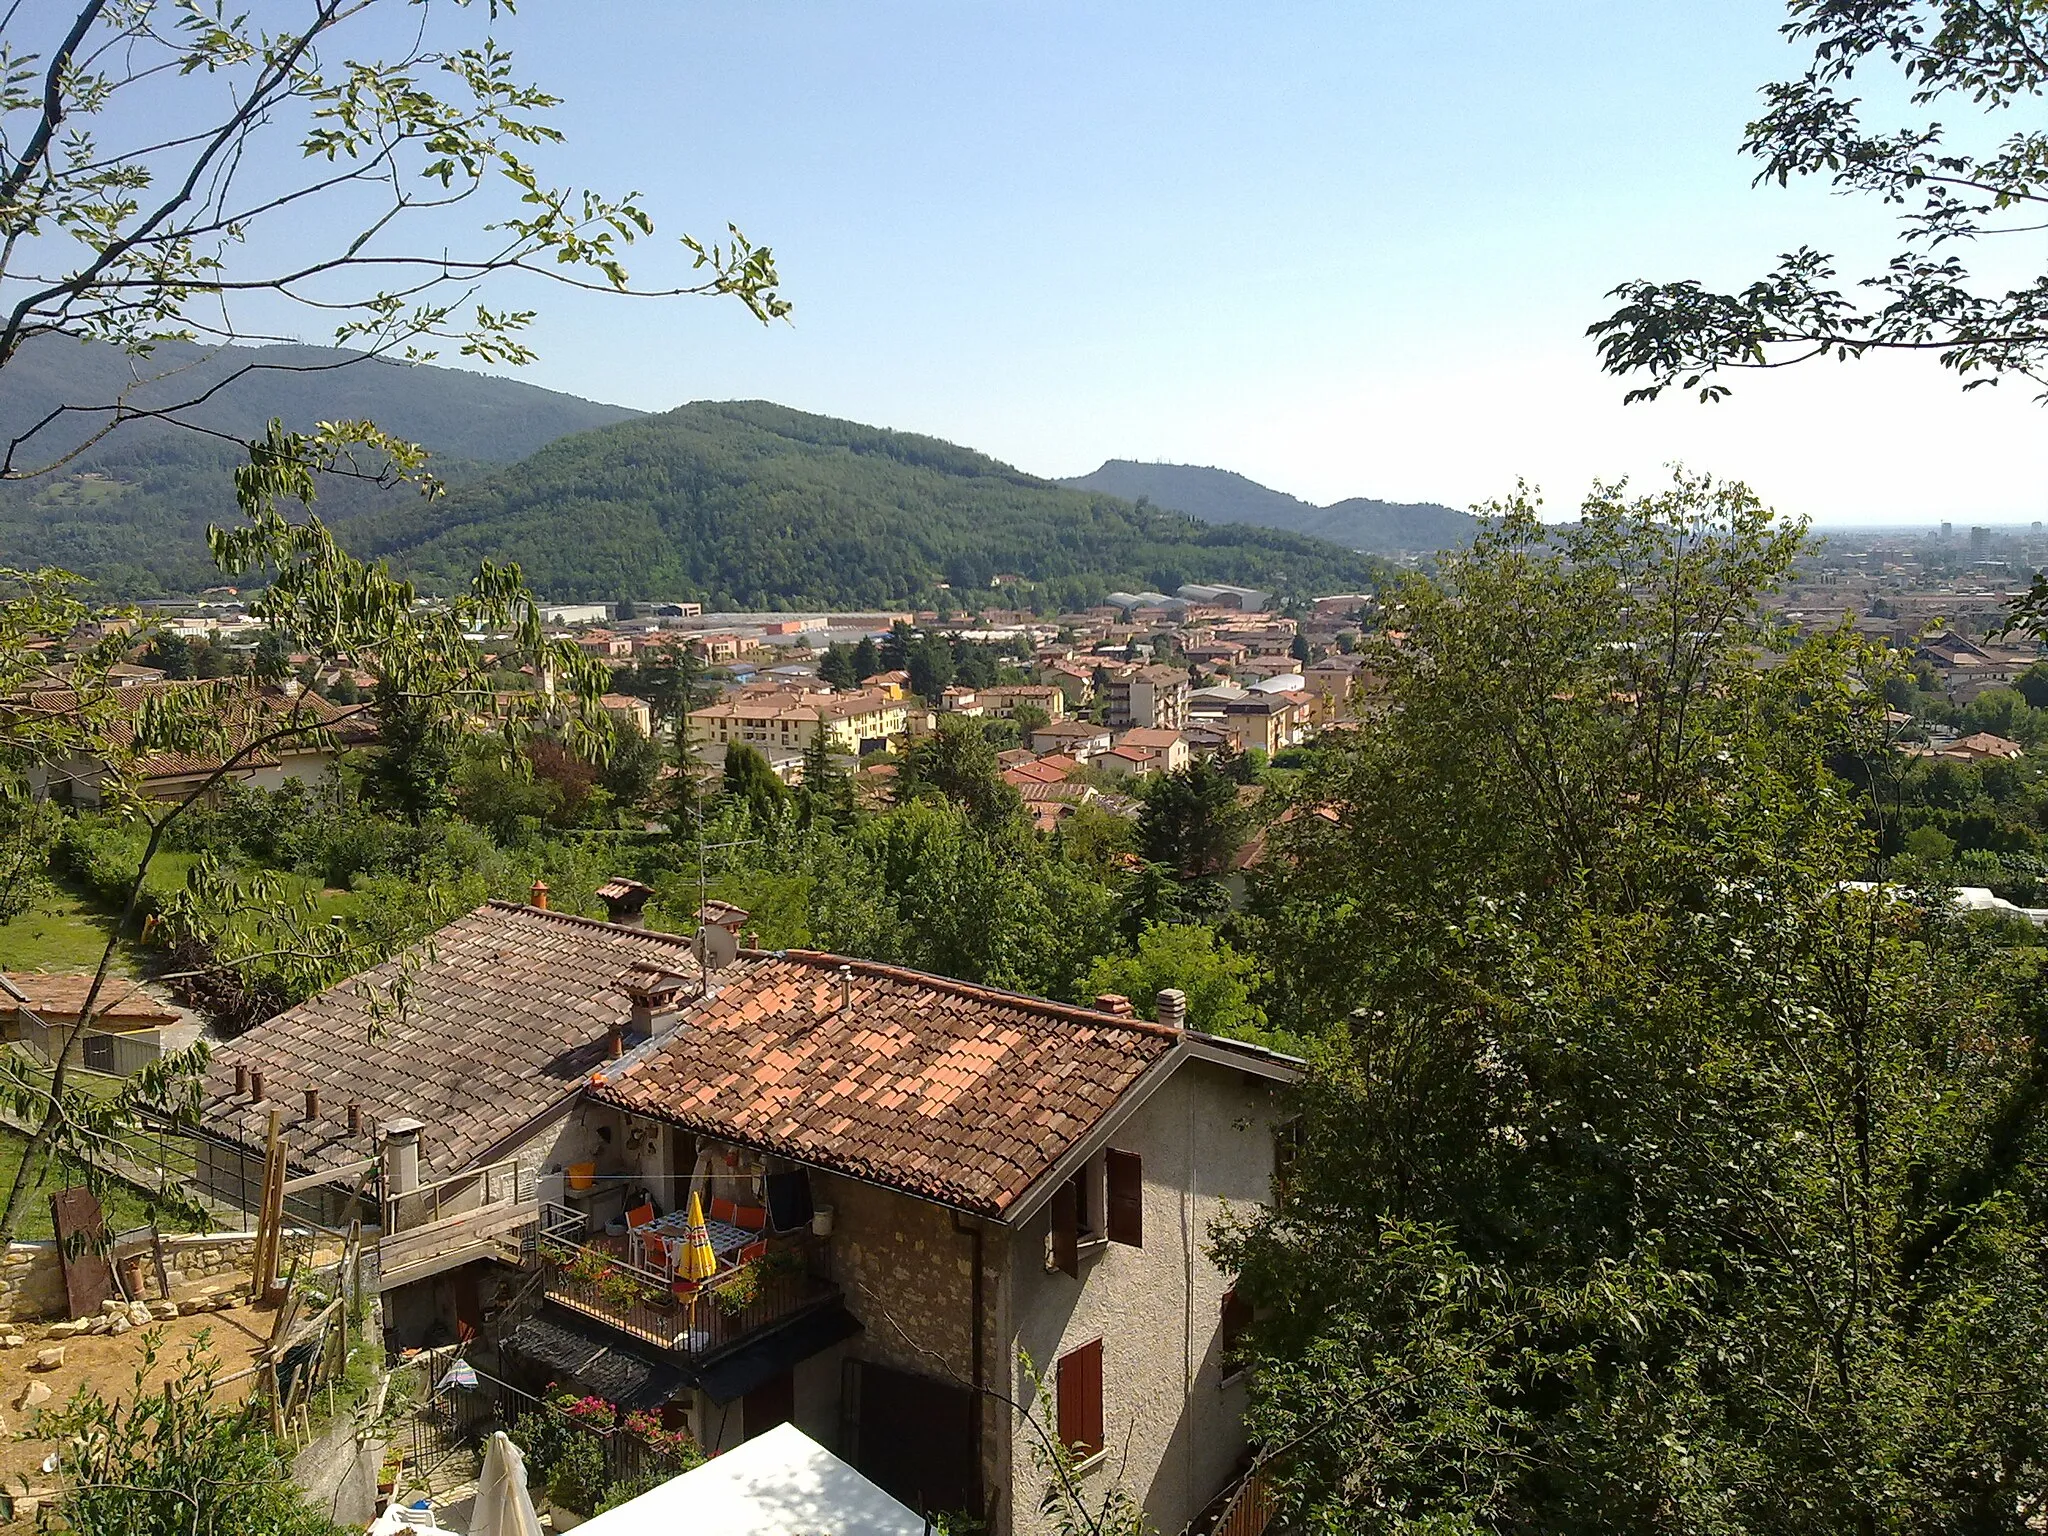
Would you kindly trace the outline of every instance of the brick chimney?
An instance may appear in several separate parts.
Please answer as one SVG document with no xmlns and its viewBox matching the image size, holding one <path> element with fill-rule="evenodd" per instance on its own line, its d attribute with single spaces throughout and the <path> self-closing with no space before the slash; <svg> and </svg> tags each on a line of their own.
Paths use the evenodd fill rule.
<svg viewBox="0 0 2048 1536">
<path fill-rule="evenodd" d="M 361 1106 L 355 1102 L 349 1102 L 346 1107 L 346 1125 L 348 1134 L 352 1136 L 360 1134 L 361 1130 Z"/>
<path fill-rule="evenodd" d="M 548 910 L 549 902 L 549 888 L 544 880 L 537 878 L 530 889 L 530 905 L 540 910 Z"/>
<path fill-rule="evenodd" d="M 246 1064 L 238 1063 L 234 1070 L 234 1094 L 238 1097 L 246 1095 L 249 1091 L 249 1070 Z"/>
<path fill-rule="evenodd" d="M 1179 1030 L 1186 1028 L 1187 997 L 1183 989 L 1169 988 L 1157 992 L 1155 1003 L 1155 1017 L 1158 1024 Z"/>
<path fill-rule="evenodd" d="M 309 1087 L 304 1092 L 305 1118 L 310 1121 L 318 1118 L 320 1114 L 320 1094 L 318 1089 Z"/>
<path fill-rule="evenodd" d="M 265 1085 L 263 1072 L 255 1071 L 250 1074 L 250 1093 L 253 1102 L 260 1103 L 265 1101 Z"/>
<path fill-rule="evenodd" d="M 1097 1011 L 1123 1017 L 1134 1017 L 1134 1009 L 1128 998 L 1122 994 L 1107 993 L 1098 995 L 1095 1000 L 1095 1007 Z"/>
</svg>

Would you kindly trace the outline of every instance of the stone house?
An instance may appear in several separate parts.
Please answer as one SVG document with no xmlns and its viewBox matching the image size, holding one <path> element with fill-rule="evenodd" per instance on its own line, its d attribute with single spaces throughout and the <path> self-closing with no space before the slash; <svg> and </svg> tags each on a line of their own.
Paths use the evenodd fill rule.
<svg viewBox="0 0 2048 1536">
<path fill-rule="evenodd" d="M 67 690 L 38 690 L 0 701 L 0 718 L 14 714 L 87 718 L 112 751 L 104 755 L 83 752 L 29 769 L 31 793 L 96 807 L 118 770 L 135 774 L 146 797 L 181 800 L 222 767 L 225 758 L 214 753 L 170 750 L 134 754 L 145 701 L 174 693 L 190 695 L 213 717 L 227 723 L 229 745 L 238 750 L 284 726 L 304 724 L 308 732 L 244 751 L 229 775 L 238 783 L 273 790 L 294 778 L 313 786 L 333 780 L 344 752 L 374 745 L 378 737 L 373 717 L 357 709 L 336 705 L 290 681 L 280 685 L 225 678 L 212 680 L 140 682 L 84 693 Z"/>
<path fill-rule="evenodd" d="M 1179 994 L 1161 994 L 1161 1024 L 1137 1019 L 1121 997 L 1080 1008 L 836 955 L 751 949 L 493 903 L 437 934 L 384 1043 L 368 1046 L 363 1000 L 397 979 L 382 967 L 223 1047 L 209 1082 L 208 1119 L 247 1148 L 281 1102 L 298 1164 L 350 1169 L 379 1146 L 393 1343 L 421 1343 L 452 1330 L 481 1369 L 531 1391 L 555 1382 L 660 1415 L 718 1451 L 788 1420 L 927 1513 L 971 1512 L 999 1534 L 1044 1531 L 1042 1436 L 1076 1441 L 1090 1497 L 1119 1478 L 1163 1531 L 1181 1530 L 1235 1480 L 1245 1456 L 1242 1391 L 1227 1360 L 1232 1282 L 1206 1256 L 1211 1223 L 1268 1197 L 1289 1059 L 1182 1028 Z M 693 1192 L 706 1216 L 712 1273 L 694 1275 L 686 1220 Z M 303 1081 L 331 1085 L 299 1115 Z"/>
</svg>

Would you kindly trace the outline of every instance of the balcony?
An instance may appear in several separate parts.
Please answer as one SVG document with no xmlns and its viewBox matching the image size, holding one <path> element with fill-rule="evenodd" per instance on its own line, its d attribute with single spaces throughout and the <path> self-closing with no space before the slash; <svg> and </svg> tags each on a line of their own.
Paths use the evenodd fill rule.
<svg viewBox="0 0 2048 1536">
<path fill-rule="evenodd" d="M 794 1318 L 838 1302 L 839 1287 L 808 1272 L 808 1257 L 800 1243 L 770 1241 L 768 1255 L 748 1263 L 724 1262 L 719 1272 L 697 1286 L 677 1280 L 672 1262 L 620 1239 L 586 1234 L 584 1215 L 561 1205 L 541 1204 L 539 1254 L 548 1299 L 643 1342 L 697 1362 L 711 1359 Z"/>
<path fill-rule="evenodd" d="M 451 1270 L 480 1258 L 520 1263 L 526 1234 L 541 1214 L 531 1171 L 509 1160 L 466 1172 L 384 1199 L 382 1236 L 377 1246 L 379 1289 L 385 1291 Z"/>
</svg>

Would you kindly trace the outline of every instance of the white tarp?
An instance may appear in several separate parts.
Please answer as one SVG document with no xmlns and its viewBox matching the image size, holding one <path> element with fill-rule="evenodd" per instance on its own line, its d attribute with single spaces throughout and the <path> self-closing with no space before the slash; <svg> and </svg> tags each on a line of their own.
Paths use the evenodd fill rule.
<svg viewBox="0 0 2048 1536">
<path fill-rule="evenodd" d="M 578 1527 L 580 1536 L 719 1536 L 925 1536 L 926 1526 L 921 1517 L 792 1425 L 785 1423 Z"/>
</svg>

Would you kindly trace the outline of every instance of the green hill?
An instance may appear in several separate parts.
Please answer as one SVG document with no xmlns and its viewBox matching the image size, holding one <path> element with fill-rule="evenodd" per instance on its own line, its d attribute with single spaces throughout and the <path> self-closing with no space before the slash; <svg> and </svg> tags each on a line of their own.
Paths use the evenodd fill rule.
<svg viewBox="0 0 2048 1536">
<path fill-rule="evenodd" d="M 1038 584 L 1033 596 L 1048 607 L 1091 603 L 1115 588 L 1167 590 L 1186 582 L 1232 582 L 1287 592 L 1352 590 L 1381 574 L 1376 561 L 1329 543 L 1267 529 L 1216 525 L 1039 480 L 970 450 L 933 439 L 807 414 L 765 402 L 698 403 L 555 442 L 523 462 L 457 489 L 437 506 L 402 505 L 351 520 L 346 537 L 357 552 L 386 557 L 430 582 L 459 580 L 482 557 L 519 560 L 535 589 L 554 599 L 680 596 L 717 608 L 788 608 L 898 604 L 931 597 L 943 581 L 960 601 L 1007 574 Z"/>
<path fill-rule="evenodd" d="M 1111 460 L 1091 474 L 1059 482 L 1064 485 L 1150 503 L 1212 522 L 1233 522 L 1286 530 L 1330 540 L 1358 550 L 1384 554 L 1431 552 L 1470 543 L 1478 523 L 1472 515 L 1435 503 L 1403 504 L 1356 497 L 1321 507 L 1269 488 L 1233 472 L 1207 467 Z"/>
<path fill-rule="evenodd" d="M 291 346 L 218 349 L 168 345 L 144 362 L 130 359 L 117 349 L 48 338 L 26 348 L 0 374 L 0 439 L 11 438 L 59 406 L 106 403 L 126 392 L 134 404 L 163 407 L 221 388 L 182 418 L 210 431 L 241 439 L 259 435 L 273 416 L 302 429 L 320 421 L 365 417 L 434 451 L 436 471 L 454 481 L 475 477 L 486 465 L 511 463 L 564 435 L 632 418 L 636 413 L 508 380 L 434 366 L 403 366 L 362 358 L 332 349 Z M 144 420 L 127 425 L 51 475 L 0 485 L 0 565 L 57 564 L 97 579 L 113 594 L 131 596 L 198 589 L 221 579 L 205 553 L 204 528 L 234 518 L 229 475 L 245 455 L 233 442 Z M 339 478 L 323 488 L 321 513 L 339 526 L 381 509 L 395 512 L 417 501 L 411 492 L 378 492 Z M 23 451 L 39 462 L 84 440 L 94 417 L 67 417 Z M 250 362 L 279 366 L 223 382 Z"/>
</svg>

